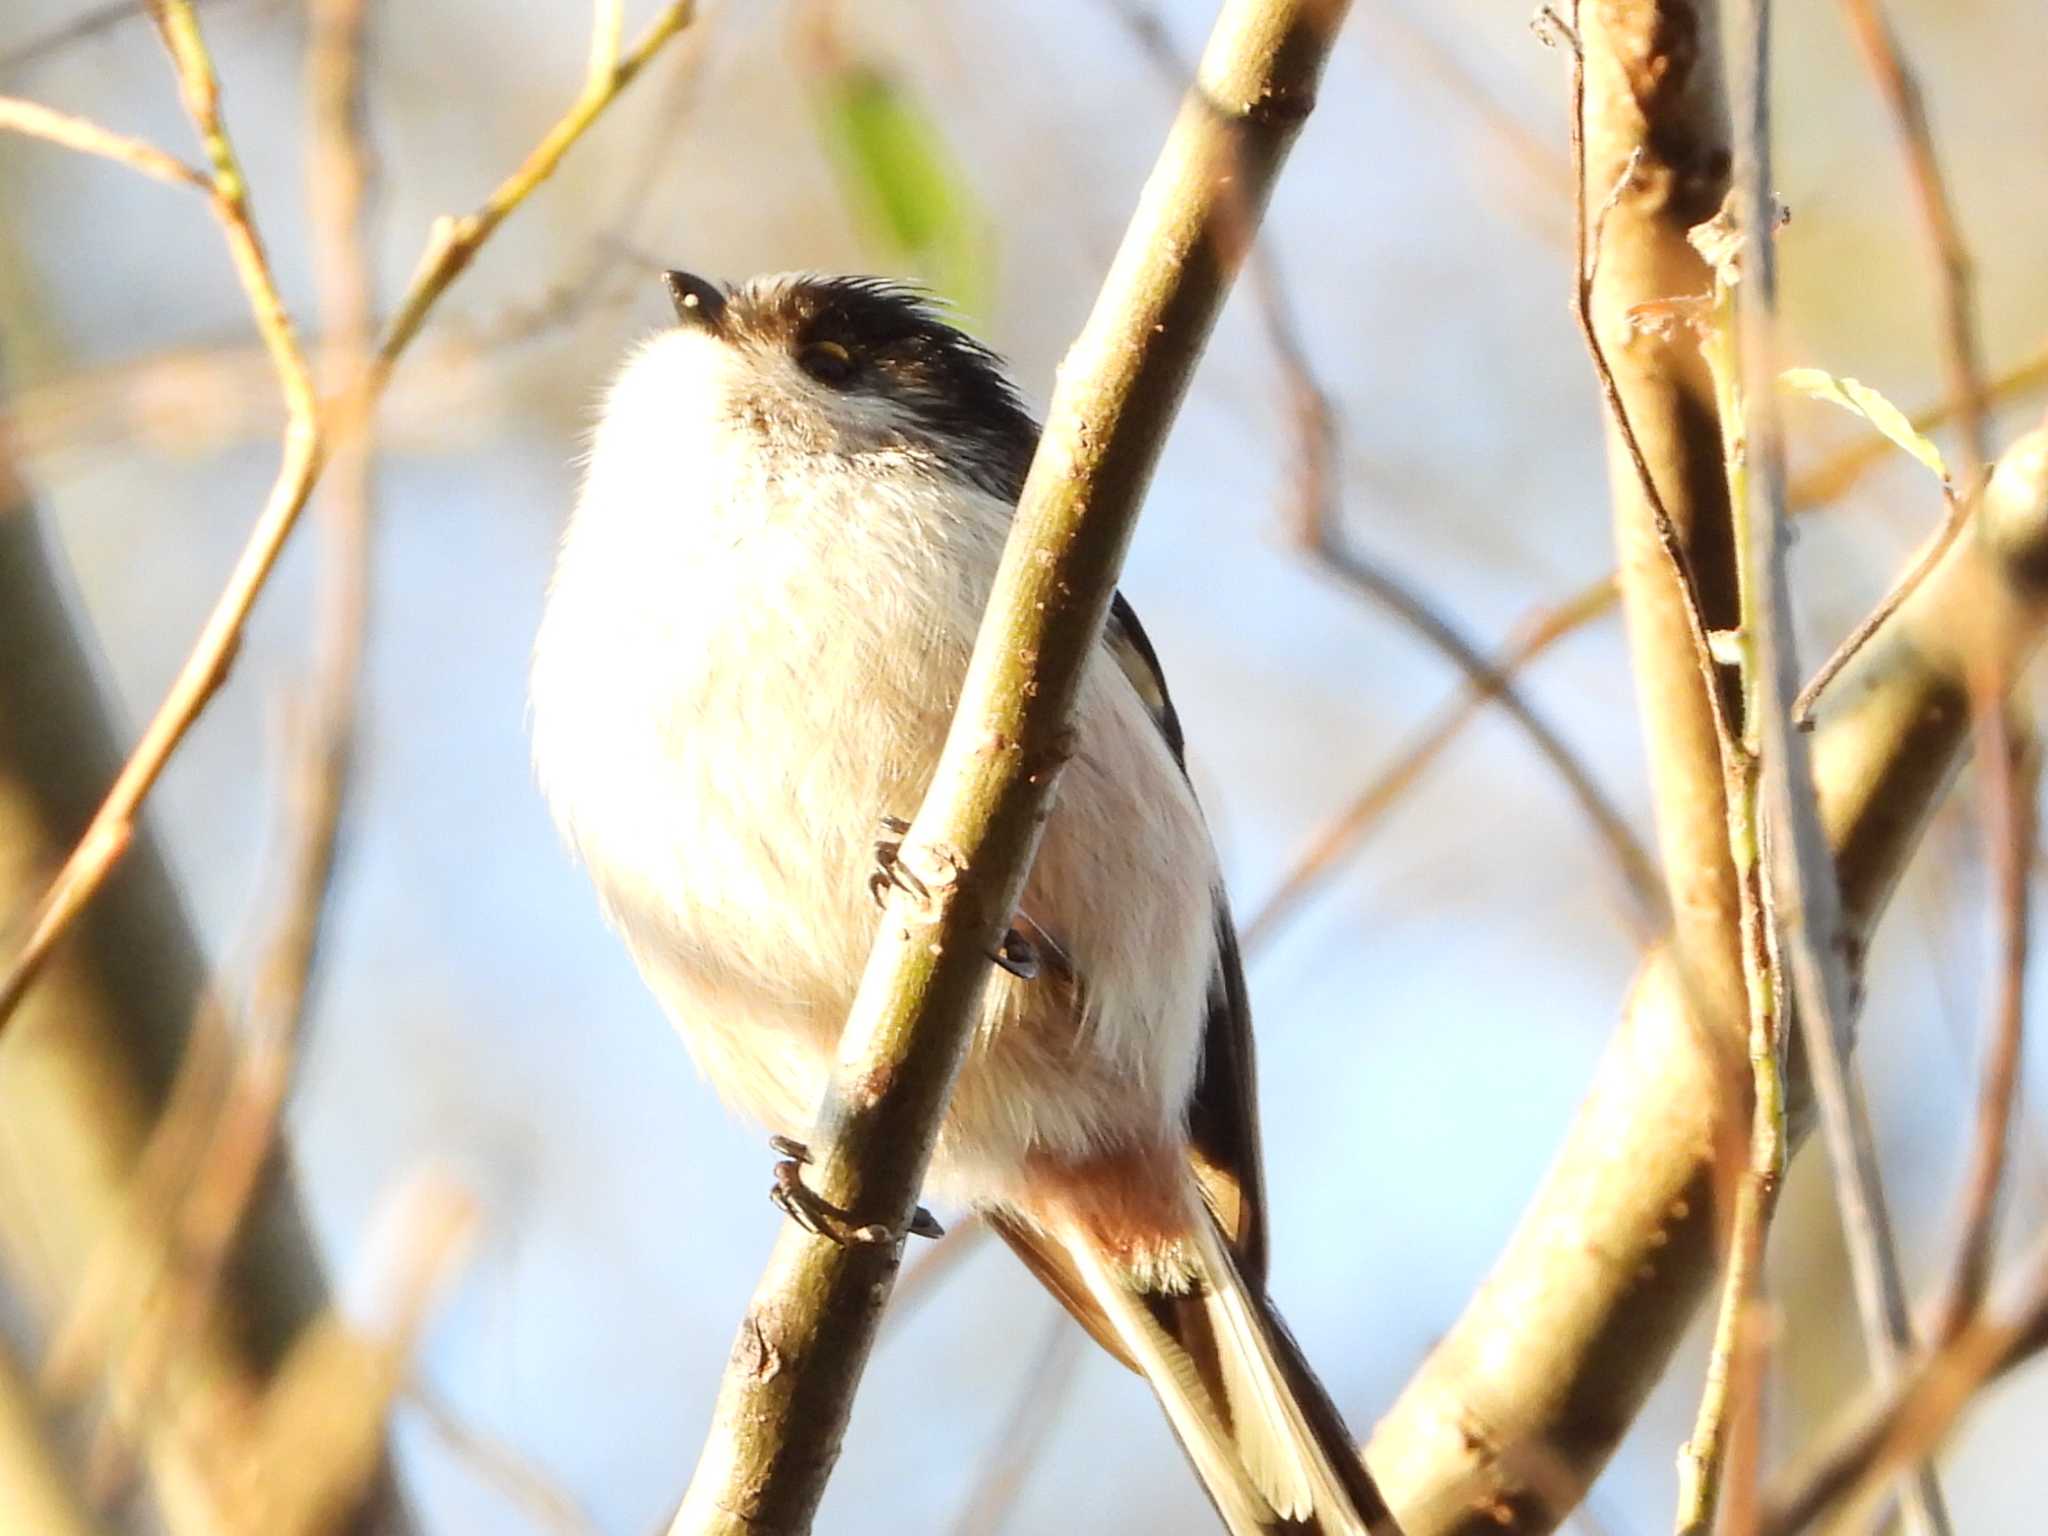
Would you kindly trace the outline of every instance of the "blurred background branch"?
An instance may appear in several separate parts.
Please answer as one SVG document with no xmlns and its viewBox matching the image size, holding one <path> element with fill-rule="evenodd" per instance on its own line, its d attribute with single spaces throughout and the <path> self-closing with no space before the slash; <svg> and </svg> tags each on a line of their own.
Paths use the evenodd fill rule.
<svg viewBox="0 0 2048 1536">
<path fill-rule="evenodd" d="M 1785 356 L 1905 403 L 1958 465 L 1951 548 L 1922 540 L 1935 502 L 1894 441 L 1847 418 L 1788 407 L 1801 646 L 1816 656 L 1919 546 L 1941 600 L 1904 608 L 1826 693 L 1812 745 L 1871 1022 L 1859 1047 L 1904 1278 L 1931 1306 L 1894 1392 L 1834 1424 L 1867 1376 L 1822 1160 L 1794 1163 L 1766 1272 L 1767 1299 L 1710 1355 L 1697 1320 L 1718 1260 L 1746 1120 L 1739 893 L 1725 872 L 1667 861 L 1686 964 L 1644 960 L 1598 1083 L 1497 1275 L 1458 1321 L 1606 1033 L 1596 1002 L 1637 965 L 1610 862 L 1525 748 L 1524 728 L 1485 707 L 1509 684 L 1609 815 L 1607 847 L 1724 848 L 1704 684 L 1686 620 L 1733 598 L 1716 411 L 1691 335 L 1654 308 L 1708 291 L 1680 244 L 1733 146 L 1718 91 L 1714 7 L 1586 0 L 1584 225 L 1599 224 L 1595 332 L 1707 610 L 1674 604 L 1640 478 L 1611 440 L 1613 514 L 1625 535 L 1613 581 L 1588 489 L 1598 415 L 1557 286 L 1572 279 L 1562 58 L 1478 3 L 1381 12 L 1338 56 L 1272 222 L 1283 278 L 1226 312 L 1134 547 L 1125 590 L 1146 611 L 1241 912 L 1246 892 L 1275 1203 L 1277 1291 L 1353 1424 L 1378 1411 L 1442 1339 L 1373 1445 L 1374 1467 L 1420 1532 L 1539 1530 L 1606 1466 L 1598 1511 L 1613 1530 L 1657 1528 L 1701 1369 L 1728 1367 L 1728 1524 L 1871 1520 L 1995 1367 L 2024 1359 L 2030 1276 L 1996 1284 L 2002 1211 L 2037 1222 L 2039 1082 L 2023 1047 L 2038 576 L 2025 516 L 1993 516 L 1968 493 L 2048 379 L 2039 283 L 2041 96 L 2010 43 L 2020 6 L 1778 8 Z M 382 1442 L 383 1408 L 422 1530 L 643 1531 L 674 1505 L 675 1453 L 695 1440 L 775 1217 L 759 1199 L 759 1157 L 690 1077 L 560 856 L 532 795 L 518 733 L 517 676 L 590 397 L 634 329 L 662 318 L 646 273 L 815 267 L 922 277 L 957 300 L 1028 388 L 1050 379 L 1122 220 L 1210 0 L 931 7 L 929 0 L 808 0 L 740 9 L 664 42 L 662 76 L 597 121 L 598 82 L 632 30 L 668 8 L 364 7 L 375 53 L 349 61 L 346 0 L 199 5 L 280 297 L 299 320 L 333 453 L 294 540 L 238 636 L 235 683 L 151 790 L 151 820 L 222 976 L 189 952 L 165 997 L 126 975 L 161 971 L 168 927 L 128 864 L 0 1041 L 0 1261 L 15 1359 L 42 1363 L 0 1444 L 57 1529 L 197 1529 L 224 1498 L 242 1517 L 267 1457 L 297 1490 L 273 1524 L 335 1519 Z M 0 578 L 0 661 L 28 649 L 48 617 L 15 599 L 65 566 L 104 731 L 51 823 L 12 787 L 0 796 L 0 958 L 116 768 L 123 701 L 153 705 L 275 467 L 286 404 L 204 219 L 147 6 L 27 0 L 0 18 L 0 434 L 36 483 L 40 533 Z M 912 1267 L 864 1388 L 820 1527 L 1201 1528 L 1187 1473 L 1140 1387 L 1057 1344 L 1056 1318 L 968 1219 Z M 368 363 L 380 400 L 376 549 L 355 545 L 346 455 L 367 423 L 363 315 L 408 313 L 405 234 L 522 167 L 468 217 L 442 220 L 428 249 L 435 281 L 468 272 L 395 371 Z M 1960 1529 L 2029 1519 L 2021 1480 L 2044 1376 L 2006 1378 L 1941 1455 Z M 372 1317 L 320 1290 L 302 1239 L 236 1230 L 289 1165 L 334 1267 L 415 1304 Z M 487 1235 L 451 1289 L 462 1201 L 403 1196 L 412 1266 L 361 1254 L 361 1241 L 410 1170 L 449 1150 Z M 40 699 L 82 673 L 0 677 L 0 757 L 74 717 Z M 365 227 L 337 89 L 353 75 L 390 163 Z M 1397 606 L 1325 577 L 1294 532 L 1327 525 Z M 1627 710 L 1622 631 L 1595 621 L 1629 588 L 1650 781 Z M 353 632 L 356 561 L 375 553 L 377 624 Z M 1901 872 L 1971 749 L 1980 764 Z M 508 189 L 555 179 L 501 229 Z M 433 1297 L 447 1297 L 424 1358 L 409 1354 Z"/>
</svg>

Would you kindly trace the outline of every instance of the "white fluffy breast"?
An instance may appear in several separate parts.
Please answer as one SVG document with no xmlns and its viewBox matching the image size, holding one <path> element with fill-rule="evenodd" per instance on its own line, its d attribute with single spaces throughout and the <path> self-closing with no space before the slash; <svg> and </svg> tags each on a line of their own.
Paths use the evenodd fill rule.
<svg viewBox="0 0 2048 1536">
<path fill-rule="evenodd" d="M 878 919 L 866 888 L 879 817 L 913 815 L 936 763 L 1008 526 L 1007 506 L 943 478 L 908 451 L 840 452 L 801 424 L 780 442 L 733 425 L 748 391 L 790 389 L 706 336 L 678 330 L 639 349 L 610 393 L 552 583 L 532 669 L 532 716 L 537 772 L 558 823 L 591 872 L 604 907 L 709 1077 L 731 1102 L 782 1131 L 807 1131 Z M 1066 772 L 1024 900 L 1032 918 L 1056 937 L 1085 981 L 1082 1004 L 1051 984 L 995 975 L 934 1167 L 967 1194 L 991 1197 L 1031 1152 L 1076 1153 L 1171 1132 L 1191 1090 L 1215 949 L 1212 854 L 1190 792 L 1139 698 L 1108 657 L 1099 655 L 1081 692 L 1077 756 Z"/>
</svg>

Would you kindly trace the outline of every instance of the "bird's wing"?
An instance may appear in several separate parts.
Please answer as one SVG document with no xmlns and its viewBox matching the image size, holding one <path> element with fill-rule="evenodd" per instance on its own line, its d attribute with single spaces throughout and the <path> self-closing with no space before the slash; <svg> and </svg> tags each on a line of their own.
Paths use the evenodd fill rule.
<svg viewBox="0 0 2048 1536">
<path fill-rule="evenodd" d="M 1267 1231 L 1250 1012 L 1235 928 L 1223 890 L 1214 892 L 1219 961 L 1211 981 L 1201 1063 L 1189 1113 L 1191 1157 L 1199 1185 L 1221 1229 L 1238 1271 L 1255 1289 L 1263 1289 L 1267 1271 Z M 1185 740 L 1156 654 L 1131 606 L 1119 591 L 1113 599 L 1105 636 L 1107 649 L 1152 716 L 1185 776 Z"/>
<path fill-rule="evenodd" d="M 1209 992 L 1201 1062 L 1189 1112 L 1190 1163 L 1236 1271 L 1255 1293 L 1263 1293 L 1267 1269 L 1267 1233 L 1249 1005 L 1234 926 L 1221 888 L 1214 895 L 1219 955 Z M 994 1211 L 990 1224 L 1105 1350 L 1135 1370 L 1141 1369 L 1120 1331 L 1100 1305 L 1091 1278 L 1078 1269 L 1069 1250 L 1023 1223 Z M 1106 648 L 1155 721 L 1176 762 L 1186 774 L 1183 736 L 1156 654 L 1129 603 L 1119 593 L 1114 597 L 1105 635 Z"/>
</svg>

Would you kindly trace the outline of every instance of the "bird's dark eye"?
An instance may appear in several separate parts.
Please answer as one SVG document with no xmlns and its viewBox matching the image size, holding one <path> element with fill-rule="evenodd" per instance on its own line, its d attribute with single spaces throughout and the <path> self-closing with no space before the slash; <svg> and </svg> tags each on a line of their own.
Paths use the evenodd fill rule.
<svg viewBox="0 0 2048 1536">
<path fill-rule="evenodd" d="M 798 364 L 808 376 L 832 387 L 843 387 L 859 372 L 859 365 L 847 347 L 835 341 L 817 341 L 805 345 L 797 355 Z"/>
</svg>

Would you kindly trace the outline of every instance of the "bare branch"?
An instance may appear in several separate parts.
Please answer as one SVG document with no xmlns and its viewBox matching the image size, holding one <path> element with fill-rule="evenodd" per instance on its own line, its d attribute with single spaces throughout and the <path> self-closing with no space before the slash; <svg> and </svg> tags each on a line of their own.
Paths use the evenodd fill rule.
<svg viewBox="0 0 2048 1536">
<path fill-rule="evenodd" d="M 19 98 L 0 96 L 0 128 L 44 140 L 73 150 L 114 160 L 144 175 L 171 185 L 183 185 L 210 192 L 213 185 L 205 173 L 146 141 L 116 132 L 88 120 Z"/>
<path fill-rule="evenodd" d="M 1415 784 L 1459 734 L 1495 696 L 1469 674 L 1465 685 L 1443 705 L 1394 760 L 1381 769 L 1339 814 L 1324 825 L 1297 856 L 1273 891 L 1245 922 L 1241 936 L 1247 957 L 1275 934 L 1342 861 L 1351 855 L 1376 823 Z M 1613 587 L 1602 581 L 1559 607 L 1540 611 L 1519 624 L 1510 643 L 1487 662 L 1489 672 L 1510 678 L 1592 617 L 1613 607 Z"/>
<path fill-rule="evenodd" d="M 1718 209 L 1725 191 L 1730 140 L 1719 69 L 1718 22 L 1711 2 L 1637 0 L 1626 5 L 1573 6 L 1571 137 L 1578 195 L 1575 204 L 1575 310 L 1605 403 L 1619 584 L 1628 627 L 1675 948 L 1703 1019 L 1742 1020 L 1747 994 L 1740 937 L 1743 897 L 1729 851 L 1728 785 L 1736 760 L 1729 700 L 1711 656 L 1707 632 L 1732 626 L 1737 608 L 1722 452 L 1707 369 L 1689 339 L 1667 340 L 1642 332 L 1636 317 L 1640 307 L 1707 291 L 1711 276 L 1686 235 Z M 1740 1028 L 1726 1038 L 1731 1060 L 1740 1059 Z"/>
<path fill-rule="evenodd" d="M 0 1529 L 43 1536 L 102 1536 L 101 1528 L 74 1486 L 57 1448 L 34 1391 L 9 1350 L 0 1349 Z"/>
<path fill-rule="evenodd" d="M 1552 1529 L 1603 1464 L 1677 1346 L 1714 1277 L 1713 1154 L 1719 1125 L 1747 1110 L 1723 1043 L 1742 1013 L 1708 1014 L 1668 948 L 1639 970 L 1616 1038 L 1545 1180 L 1494 1270 L 1375 1431 L 1366 1454 L 1408 1536 L 1529 1536 Z M 1980 667 L 2013 678 L 2048 630 L 2048 430 L 2015 443 L 1975 507 L 1972 527 L 1822 698 L 1811 743 L 1815 792 L 1842 893 L 1844 945 L 1855 961 L 1969 742 L 1969 692 Z M 1796 1135 L 1808 1086 L 1796 1059 L 1787 1079 Z"/>
<path fill-rule="evenodd" d="M 323 447 L 311 380 L 249 214 L 245 183 L 219 112 L 218 85 L 188 0 L 167 0 L 159 16 L 189 112 L 201 133 L 213 171 L 214 204 L 266 346 L 278 371 L 288 405 L 283 462 L 261 515 L 195 646 L 83 837 L 41 903 L 28 939 L 0 979 L 1 1029 L 58 939 L 103 882 L 133 839 L 135 814 L 183 738 L 227 676 L 246 621 L 321 472 Z M 432 306 L 492 232 L 554 169 L 568 149 L 666 41 L 694 18 L 694 0 L 672 0 L 607 75 L 588 79 L 575 104 L 474 214 L 437 222 L 422 262 L 359 387 L 339 405 L 334 426 L 346 432 L 381 393 L 393 365 L 423 324 Z"/>
<path fill-rule="evenodd" d="M 900 854 L 932 894 L 924 903 L 895 892 L 864 975 L 813 1137 L 814 1192 L 880 1240 L 839 1245 L 786 1224 L 741 1326 L 703 1457 L 671 1528 L 675 1536 L 806 1531 L 834 1461 L 966 1039 L 968 1021 L 1018 894 L 1060 766 L 1072 748 L 1068 720 L 1083 668 L 1098 643 L 1128 536 L 1163 439 L 1286 150 L 1307 115 L 1344 6 L 1329 0 L 1230 0 L 1219 17 L 1199 74 L 1144 192 L 1092 315 L 1063 366 L 942 759 Z"/>
<path fill-rule="evenodd" d="M 1815 793 L 1806 740 L 1792 718 L 1800 679 L 1792 634 L 1784 462 L 1777 393 L 1775 206 L 1772 194 L 1769 101 L 1769 0 L 1735 0 L 1736 167 L 1733 204 L 1740 243 L 1733 289 L 1740 356 L 1745 504 L 1735 508 L 1747 534 L 1737 542 L 1749 564 L 1741 579 L 1759 600 L 1745 606 L 1745 638 L 1762 691 L 1755 708 L 1771 921 L 1782 949 L 1835 1182 L 1867 1350 L 1879 1382 L 1892 1381 L 1911 1342 L 1911 1322 L 1867 1117 L 1849 1058 L 1856 1001 L 1836 875 Z M 1946 1533 L 1949 1519 L 1932 1468 L 1924 1468 L 1900 1495 L 1912 1529 Z"/>
<path fill-rule="evenodd" d="M 2048 1240 L 2035 1246 L 2026 1289 L 2006 1322 L 1978 1316 L 1891 1385 L 1852 1408 L 1815 1449 L 1774 1480 L 1755 1528 L 1756 1536 L 1792 1536 L 1842 1500 L 1867 1506 L 1899 1469 L 1924 1459 L 1939 1443 L 1979 1388 L 2048 1347 Z"/>
<path fill-rule="evenodd" d="M 2004 679 L 1980 678 L 1974 701 L 1979 769 L 1984 785 L 1987 861 L 1993 873 L 1997 963 L 1991 1010 L 1953 1273 L 1932 1334 L 1937 1345 L 1954 1341 L 1980 1309 L 1989 1280 L 1995 1224 L 2006 1179 L 2024 1033 L 2031 870 L 2040 775 L 2038 743 L 2017 731 L 2006 709 Z"/>
<path fill-rule="evenodd" d="M 1937 279 L 1943 362 L 1948 375 L 1951 407 L 1960 424 L 1964 491 L 1974 490 L 1984 471 L 1990 450 L 1990 426 L 1982 356 L 1976 325 L 1972 269 L 1934 143 L 1922 92 L 1876 0 L 1841 0 L 1849 25 L 1876 85 L 1891 115 L 1914 195 L 1920 232 Z"/>
<path fill-rule="evenodd" d="M 1664 921 L 1660 883 L 1654 865 L 1629 826 L 1579 756 L 1533 709 L 1506 673 L 1494 667 L 1432 599 L 1346 539 L 1342 527 L 1341 422 L 1335 406 L 1311 364 L 1275 257 L 1266 245 L 1253 244 L 1246 264 L 1267 342 L 1282 372 L 1294 436 L 1291 495 L 1285 523 L 1293 537 L 1325 570 L 1388 613 L 1463 674 L 1482 697 L 1498 701 L 1564 783 L 1611 856 L 1635 911 L 1639 935 L 1645 943 Z M 1187 74 L 1157 13 L 1131 0 L 1117 0 L 1114 8 L 1142 52 L 1162 77 L 1177 85 Z"/>
</svg>

